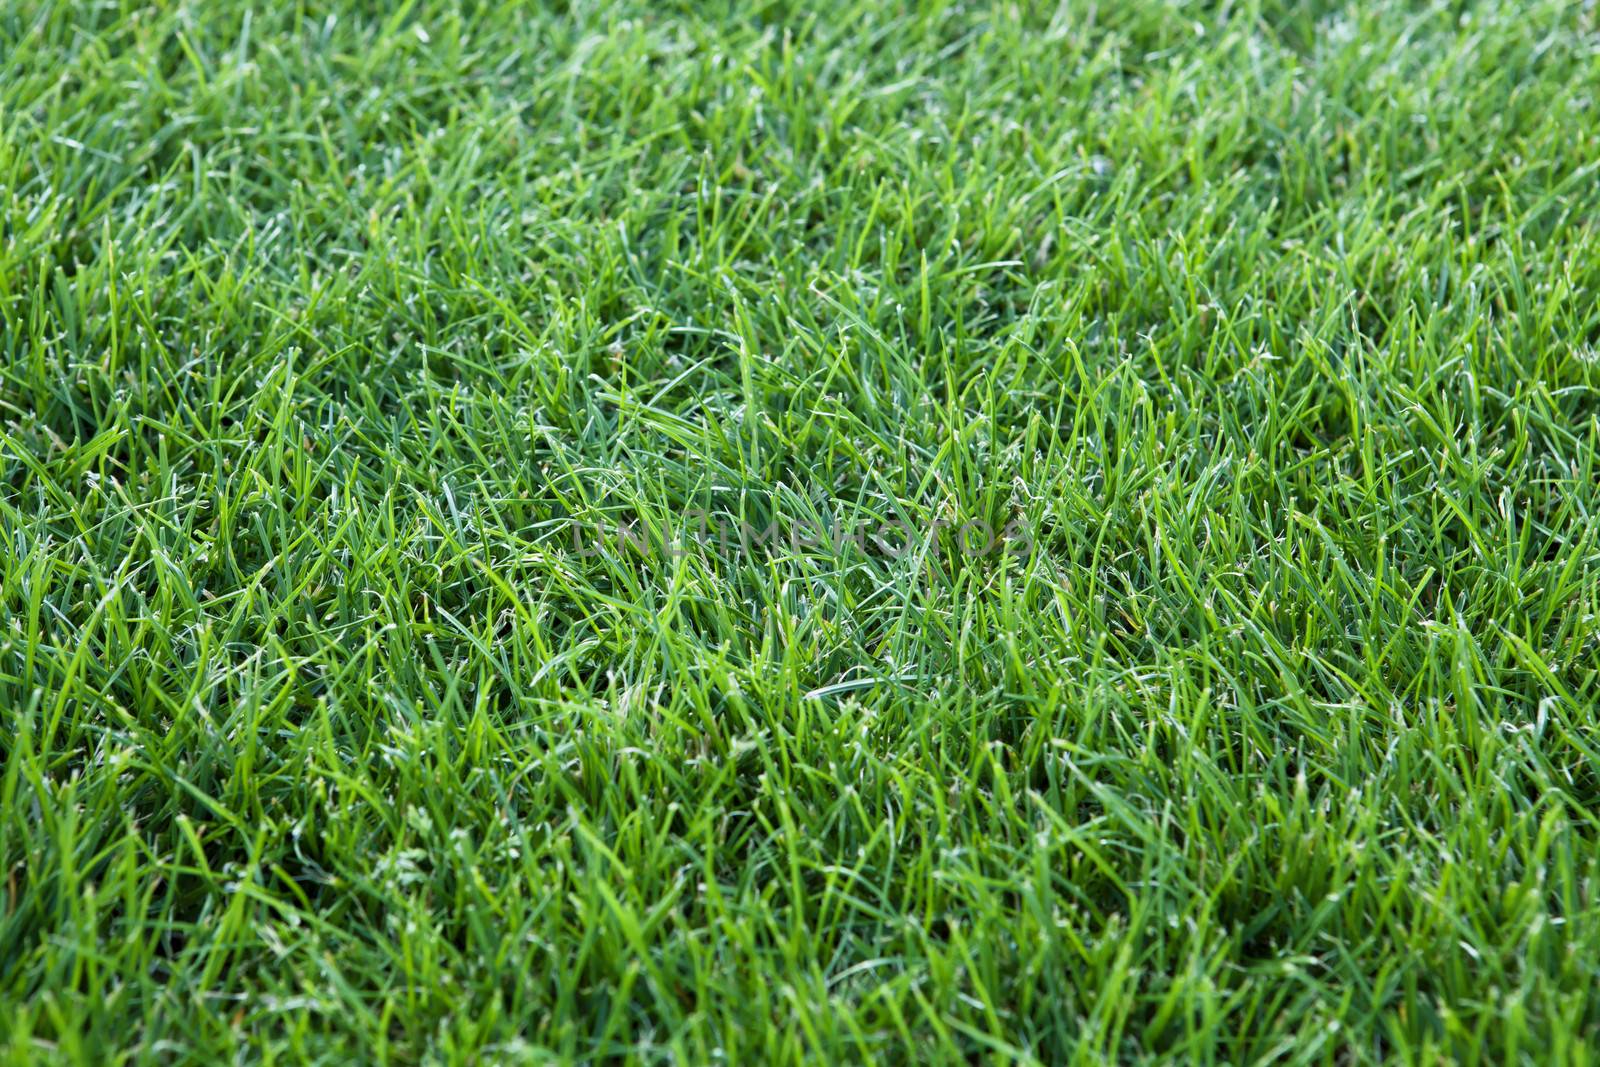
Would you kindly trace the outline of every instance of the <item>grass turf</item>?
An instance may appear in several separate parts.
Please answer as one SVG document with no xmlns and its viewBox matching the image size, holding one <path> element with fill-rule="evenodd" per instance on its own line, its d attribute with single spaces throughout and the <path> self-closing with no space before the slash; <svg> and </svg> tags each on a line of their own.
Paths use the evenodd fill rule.
<svg viewBox="0 0 1600 1067">
<path fill-rule="evenodd" d="M 1593 3 L 1461 3 L 667 4 L 10 3 L 0 24 L 0 1060 L 535 1062 L 548 1057 L 680 1062 L 1191 1060 L 1592 1062 L 1600 1042 L 1600 534 L 1600 215 L 1600 42 Z"/>
</svg>

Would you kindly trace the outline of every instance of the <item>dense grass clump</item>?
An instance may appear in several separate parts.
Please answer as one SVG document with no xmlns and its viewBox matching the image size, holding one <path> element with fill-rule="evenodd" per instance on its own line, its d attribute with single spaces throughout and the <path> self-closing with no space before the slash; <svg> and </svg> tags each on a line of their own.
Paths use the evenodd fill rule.
<svg viewBox="0 0 1600 1067">
<path fill-rule="evenodd" d="M 1600 1049 L 1600 37 L 1593 2 L 657 3 L 5 2 L 0 11 L 0 1051 L 4 1062 L 1045 1062 L 1592 1062 Z"/>
</svg>

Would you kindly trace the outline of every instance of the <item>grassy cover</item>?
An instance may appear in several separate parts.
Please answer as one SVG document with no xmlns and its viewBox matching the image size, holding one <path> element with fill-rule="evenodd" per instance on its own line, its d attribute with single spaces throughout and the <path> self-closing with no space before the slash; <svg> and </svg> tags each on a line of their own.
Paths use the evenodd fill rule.
<svg viewBox="0 0 1600 1067">
<path fill-rule="evenodd" d="M 1600 1050 L 1600 307 L 1600 42 L 1593 3 L 755 3 L 80 3 L 9 0 L 0 19 L 0 1060 L 539 1062 L 549 1057 L 711 1063 L 1181 1060 L 1590 1062 Z"/>
</svg>

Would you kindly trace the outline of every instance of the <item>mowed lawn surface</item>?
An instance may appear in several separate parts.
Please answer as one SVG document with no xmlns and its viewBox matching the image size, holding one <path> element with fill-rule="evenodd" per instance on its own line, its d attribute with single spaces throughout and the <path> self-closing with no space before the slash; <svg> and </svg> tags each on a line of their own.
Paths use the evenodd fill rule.
<svg viewBox="0 0 1600 1067">
<path fill-rule="evenodd" d="M 7 3 L 0 23 L 0 1062 L 619 1062 L 1593 1062 L 1600 1049 L 1600 41 L 1593 3 L 632 3 Z"/>
</svg>

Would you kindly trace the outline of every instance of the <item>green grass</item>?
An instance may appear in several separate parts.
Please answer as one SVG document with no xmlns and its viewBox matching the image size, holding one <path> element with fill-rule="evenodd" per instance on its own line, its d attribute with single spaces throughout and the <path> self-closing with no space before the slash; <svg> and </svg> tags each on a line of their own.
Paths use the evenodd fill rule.
<svg viewBox="0 0 1600 1067">
<path fill-rule="evenodd" d="M 160 3 L 6 0 L 0 22 L 0 1062 L 990 1062 L 1595 1063 L 1600 1051 L 1600 38 L 1593 2 L 688 3 Z M 1011 534 L 981 552 L 961 529 Z"/>
</svg>

